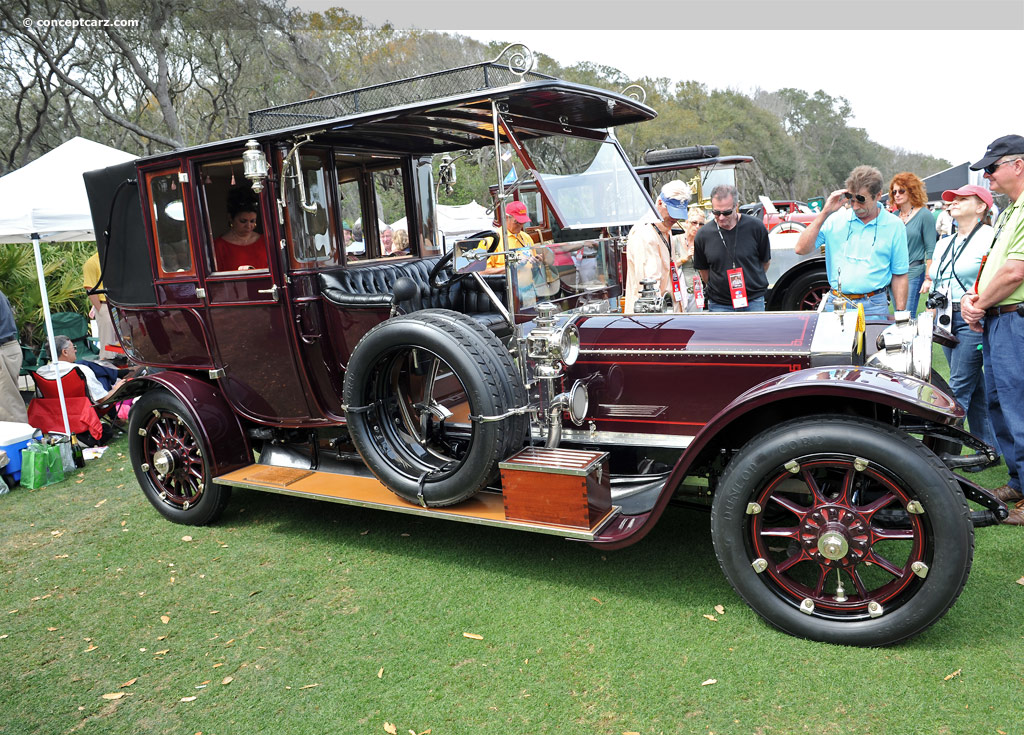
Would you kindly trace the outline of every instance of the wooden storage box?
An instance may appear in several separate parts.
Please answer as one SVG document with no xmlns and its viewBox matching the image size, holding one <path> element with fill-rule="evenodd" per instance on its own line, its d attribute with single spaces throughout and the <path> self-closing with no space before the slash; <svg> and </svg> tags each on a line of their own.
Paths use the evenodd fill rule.
<svg viewBox="0 0 1024 735">
<path fill-rule="evenodd" d="M 527 447 L 500 464 L 500 469 L 506 519 L 591 529 L 612 510 L 607 452 L 584 451 L 541 447 Z"/>
</svg>

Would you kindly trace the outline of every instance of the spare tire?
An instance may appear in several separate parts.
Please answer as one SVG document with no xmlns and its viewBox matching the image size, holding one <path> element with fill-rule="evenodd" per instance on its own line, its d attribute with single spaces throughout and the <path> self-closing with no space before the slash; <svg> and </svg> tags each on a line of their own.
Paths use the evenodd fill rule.
<svg viewBox="0 0 1024 735">
<path fill-rule="evenodd" d="M 510 410 L 512 401 L 525 401 L 525 394 L 510 359 L 501 359 L 499 341 L 487 342 L 463 314 L 433 310 L 388 320 L 370 330 L 356 346 L 346 372 L 344 390 L 348 431 L 356 448 L 374 475 L 393 492 L 409 501 L 428 506 L 445 506 L 467 499 L 491 483 L 497 476 L 498 463 L 522 443 L 524 434 L 522 418 L 516 415 L 499 421 L 479 421 L 480 417 L 496 416 Z"/>
<path fill-rule="evenodd" d="M 679 161 L 694 160 L 719 156 L 720 150 L 718 145 L 697 145 L 678 148 L 645 151 L 644 160 L 647 165 L 654 165 Z"/>
<path fill-rule="evenodd" d="M 504 405 L 511 406 L 522 406 L 528 402 L 527 392 L 511 354 L 504 342 L 489 328 L 478 320 L 452 310 L 444 309 L 426 309 L 415 312 L 418 318 L 428 320 L 438 320 L 449 328 L 457 328 L 465 330 L 470 337 L 477 339 L 481 354 L 489 358 L 491 374 L 495 375 L 502 385 Z M 511 417 L 510 450 L 514 451 L 520 448 L 528 438 L 530 418 L 527 413 Z"/>
</svg>

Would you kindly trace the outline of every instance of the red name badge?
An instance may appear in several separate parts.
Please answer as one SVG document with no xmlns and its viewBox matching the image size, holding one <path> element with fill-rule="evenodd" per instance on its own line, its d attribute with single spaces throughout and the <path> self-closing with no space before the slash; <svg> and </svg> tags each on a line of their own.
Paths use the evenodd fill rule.
<svg viewBox="0 0 1024 735">
<path fill-rule="evenodd" d="M 729 285 L 733 308 L 743 308 L 748 306 L 748 302 L 744 276 L 742 268 L 734 268 L 727 271 L 727 277 Z"/>
<path fill-rule="evenodd" d="M 682 303 L 683 299 L 683 295 L 678 272 L 675 263 L 673 262 L 670 267 L 672 292 L 674 301 Z"/>
<path fill-rule="evenodd" d="M 702 281 L 699 275 L 695 275 L 693 278 L 693 292 L 696 306 L 698 310 L 703 310 L 705 307 L 705 300 Z"/>
</svg>

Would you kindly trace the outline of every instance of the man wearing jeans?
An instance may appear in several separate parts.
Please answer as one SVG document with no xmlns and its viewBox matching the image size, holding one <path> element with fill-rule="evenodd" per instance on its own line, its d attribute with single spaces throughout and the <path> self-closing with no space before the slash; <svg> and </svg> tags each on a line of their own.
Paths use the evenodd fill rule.
<svg viewBox="0 0 1024 735">
<path fill-rule="evenodd" d="M 843 297 L 855 306 L 862 304 L 867 317 L 888 318 L 887 289 L 891 288 L 894 306 L 897 311 L 905 309 L 907 303 L 909 262 L 906 229 L 900 219 L 884 210 L 879 201 L 883 187 L 881 173 L 873 166 L 857 166 L 846 179 L 846 188 L 835 191 L 828 197 L 822 210 L 812 223 L 801 233 L 795 248 L 795 254 L 804 255 L 821 246 L 825 245 L 826 265 L 831 291 L 825 309 L 830 311 L 835 300 Z M 849 210 L 842 207 L 847 201 L 850 205 Z"/>
<path fill-rule="evenodd" d="M 764 311 L 768 281 L 766 273 L 770 265 L 771 251 L 767 231 L 762 221 L 738 211 L 738 191 L 734 186 L 723 184 L 713 188 L 711 195 L 713 222 L 700 229 L 694 242 L 693 265 L 706 285 L 708 311 L 719 312 L 748 311 Z"/>
<path fill-rule="evenodd" d="M 983 330 L 983 346 L 986 387 L 991 422 L 1009 473 L 1009 483 L 993 492 L 1002 500 L 1017 503 L 1004 523 L 1024 526 L 1024 502 L 1022 494 L 1020 472 L 1024 464 L 1024 341 L 1024 136 L 1008 135 L 993 141 L 982 159 L 970 166 L 973 170 L 983 169 L 993 191 L 1007 194 L 1011 203 L 1001 214 L 995 226 L 996 233 L 992 249 L 983 265 L 975 290 L 964 295 L 961 301 L 961 316 L 976 331 Z"/>
</svg>

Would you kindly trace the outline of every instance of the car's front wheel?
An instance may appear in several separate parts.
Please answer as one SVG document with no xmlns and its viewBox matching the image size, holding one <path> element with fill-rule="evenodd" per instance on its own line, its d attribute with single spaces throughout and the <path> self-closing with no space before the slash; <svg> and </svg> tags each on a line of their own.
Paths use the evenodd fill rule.
<svg viewBox="0 0 1024 735">
<path fill-rule="evenodd" d="M 924 631 L 952 606 L 966 583 L 973 556 L 973 530 L 966 501 L 953 477 L 935 455 L 917 440 L 884 424 L 850 417 L 816 416 L 791 421 L 756 436 L 733 457 L 721 478 L 712 506 L 712 531 L 716 555 L 731 585 L 758 614 L 782 631 L 805 638 L 848 645 L 877 646 L 893 644 Z"/>
</svg>

